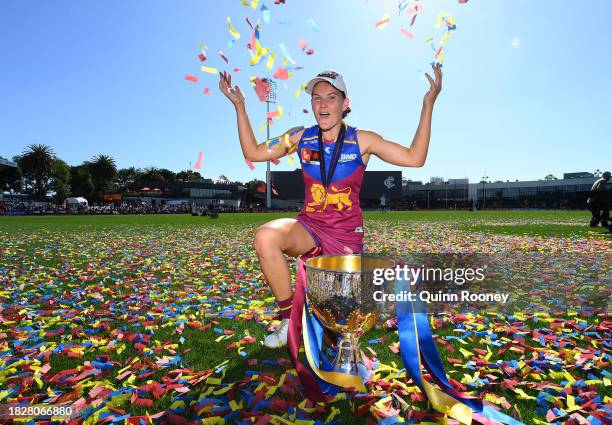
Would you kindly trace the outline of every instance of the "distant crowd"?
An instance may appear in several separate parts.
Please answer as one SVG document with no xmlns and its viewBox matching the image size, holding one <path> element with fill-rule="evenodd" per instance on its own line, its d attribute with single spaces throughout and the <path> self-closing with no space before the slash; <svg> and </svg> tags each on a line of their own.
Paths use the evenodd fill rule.
<svg viewBox="0 0 612 425">
<path fill-rule="evenodd" d="M 261 212 L 265 210 L 260 207 L 237 208 L 233 206 L 222 205 L 210 206 L 194 206 L 187 204 L 168 204 L 154 205 L 147 203 L 131 203 L 123 202 L 119 204 L 95 204 L 87 206 L 81 205 L 58 205 L 47 202 L 38 202 L 14 200 L 0 200 L 0 215 L 59 215 L 68 214 L 91 215 L 114 215 L 137 214 L 184 214 L 205 215 L 213 213 L 256 212 Z"/>
</svg>

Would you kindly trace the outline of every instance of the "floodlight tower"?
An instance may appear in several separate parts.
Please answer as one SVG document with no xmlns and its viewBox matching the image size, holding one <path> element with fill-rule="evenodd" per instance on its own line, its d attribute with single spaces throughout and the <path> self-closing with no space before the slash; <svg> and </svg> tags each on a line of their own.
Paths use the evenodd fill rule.
<svg viewBox="0 0 612 425">
<path fill-rule="evenodd" d="M 266 98 L 267 111 L 266 116 L 266 122 L 267 136 L 266 140 L 270 140 L 270 121 L 268 117 L 270 110 L 270 103 L 276 103 L 276 91 L 277 87 L 275 81 L 271 79 L 264 79 L 270 88 Z M 267 210 L 271 209 L 271 179 L 270 162 L 268 159 L 267 163 L 266 176 L 266 208 Z"/>
</svg>

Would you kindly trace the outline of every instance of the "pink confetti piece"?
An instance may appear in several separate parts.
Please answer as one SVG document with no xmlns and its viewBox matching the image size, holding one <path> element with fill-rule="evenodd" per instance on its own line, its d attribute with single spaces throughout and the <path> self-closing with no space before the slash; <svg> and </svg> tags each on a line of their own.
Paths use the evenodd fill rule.
<svg viewBox="0 0 612 425">
<path fill-rule="evenodd" d="M 198 77 L 188 74 L 185 76 L 185 80 L 190 81 L 196 83 L 198 82 Z"/>
<path fill-rule="evenodd" d="M 303 39 L 298 41 L 298 45 L 300 48 L 300 49 L 304 50 L 306 48 L 307 44 L 306 40 Z"/>
<path fill-rule="evenodd" d="M 308 49 L 304 52 L 308 55 L 312 55 L 314 52 L 315 51 L 311 48 Z"/>
<path fill-rule="evenodd" d="M 272 161 L 271 162 L 275 165 L 279 165 L 280 163 L 280 161 L 278 159 L 274 158 L 270 160 Z"/>
<path fill-rule="evenodd" d="M 203 93 L 206 95 L 210 95 L 210 89 L 208 88 L 204 88 Z"/>
<path fill-rule="evenodd" d="M 260 101 L 265 102 L 267 98 L 268 94 L 271 90 L 271 88 L 267 81 L 263 80 L 265 79 L 256 78 L 255 81 L 255 91 Z"/>
<path fill-rule="evenodd" d="M 280 80 L 288 80 L 289 76 L 288 70 L 284 68 L 280 68 L 280 66 L 273 75 L 273 78 Z"/>
<path fill-rule="evenodd" d="M 417 4 L 413 7 L 407 9 L 406 14 L 408 15 L 417 14 L 422 11 L 423 7 L 423 6 Z"/>
<path fill-rule="evenodd" d="M 199 170 L 201 168 L 203 159 L 203 154 L 201 151 L 199 152 L 198 161 L 195 163 L 194 168 L 195 169 Z"/>
<path fill-rule="evenodd" d="M 303 109 L 303 113 L 307 113 L 306 114 L 310 112 L 306 109 Z"/>
<path fill-rule="evenodd" d="M 246 158 L 245 157 L 245 162 L 249 168 L 251 170 L 255 170 L 255 168 L 251 161 Z"/>
<path fill-rule="evenodd" d="M 202 51 L 199 53 L 198 57 L 202 62 L 206 60 L 207 58 L 207 57 L 204 50 L 200 50 Z"/>
<path fill-rule="evenodd" d="M 240 68 L 235 68 L 234 67 L 233 72 L 240 72 Z"/>
<path fill-rule="evenodd" d="M 458 3 L 461 4 L 465 4 L 469 1 L 467 0 L 458 0 Z"/>
<path fill-rule="evenodd" d="M 408 38 L 412 40 L 414 37 L 412 32 L 404 28 L 401 28 L 400 31 L 403 34 Z"/>
</svg>

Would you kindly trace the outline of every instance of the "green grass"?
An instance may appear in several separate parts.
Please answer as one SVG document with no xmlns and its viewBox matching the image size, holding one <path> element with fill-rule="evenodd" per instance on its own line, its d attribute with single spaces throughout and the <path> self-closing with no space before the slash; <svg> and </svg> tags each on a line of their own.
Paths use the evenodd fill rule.
<svg viewBox="0 0 612 425">
<path fill-rule="evenodd" d="M 118 296 L 128 296 L 146 287 L 146 283 L 134 284 L 143 277 L 135 271 L 146 270 L 159 282 L 169 283 L 160 287 L 162 299 L 197 291 L 213 279 L 221 281 L 233 276 L 234 268 L 246 267 L 255 268 L 251 246 L 241 247 L 250 251 L 246 265 L 239 266 L 221 263 L 203 265 L 198 262 L 241 249 L 236 243 L 248 240 L 257 226 L 275 218 L 296 216 L 294 214 L 261 213 L 257 214 L 221 214 L 217 220 L 189 215 L 0 217 L 0 259 L 7 261 L 8 267 L 0 263 L 0 277 L 22 273 L 31 278 L 20 298 L 44 309 L 37 295 L 36 283 L 55 285 L 53 293 L 56 297 L 65 292 L 69 300 L 77 289 L 84 289 L 86 294 L 111 290 Z M 605 229 L 588 227 L 589 213 L 585 211 L 416 211 L 412 212 L 368 212 L 364 214 L 366 226 L 382 223 L 422 226 L 450 226 L 459 232 L 574 239 L 581 238 L 606 241 Z M 251 367 L 236 349 L 227 350 L 227 345 L 248 333 L 261 341 L 266 332 L 262 322 L 204 317 L 203 323 L 219 322 L 212 327 L 235 330 L 235 336 L 218 344 L 214 341 L 220 335 L 211 329 L 203 331 L 187 326 L 179 336 L 173 321 L 164 319 L 155 327 L 149 346 L 167 341 L 178 345 L 183 358 L 183 366 L 198 371 L 210 369 L 228 359 L 230 365 L 224 372 L 223 383 L 240 381 L 248 370 L 279 373 L 283 368 L 265 365 L 261 361 Z M 111 339 L 110 332 L 124 327 L 133 332 L 144 332 L 138 321 L 129 323 L 124 317 L 141 317 L 156 304 L 156 299 L 144 297 L 151 302 L 147 305 L 129 305 L 134 311 L 125 310 L 122 316 L 108 317 L 110 330 L 97 333 L 96 337 Z M 370 339 L 388 335 L 385 343 L 372 345 L 381 363 L 388 364 L 394 362 L 401 368 L 401 357 L 391 352 L 387 345 L 397 341 L 397 333 L 375 328 L 361 338 L 362 346 Z M 71 359 L 65 356 L 50 355 L 51 373 L 81 366 L 105 353 L 89 348 L 82 358 Z M 530 423 L 536 417 L 535 402 L 521 400 L 512 392 L 493 385 L 493 392 L 506 397 L 511 404 L 519 406 L 524 423 Z M 120 364 L 105 378 L 113 386 L 122 387 L 123 383 L 115 379 L 116 371 L 137 355 L 142 357 L 132 344 L 127 343 L 122 354 L 112 353 L 110 359 Z M 56 281 L 54 273 L 62 271 L 67 263 L 75 269 L 69 276 L 88 275 L 86 267 L 105 268 L 109 271 L 83 283 L 74 280 Z M 253 359 L 289 358 L 285 350 L 270 350 L 257 343 L 245 345 L 243 349 Z M 134 415 L 157 412 L 169 408 L 172 395 L 166 394 L 149 409 L 124 404 L 124 408 Z M 463 358 L 458 350 L 451 354 L 444 346 L 437 345 L 449 376 L 460 381 L 464 371 L 447 362 L 448 357 Z M 340 410 L 343 423 L 366 423 L 366 418 L 355 419 L 349 400 L 334 404 Z M 44 339 L 55 344 L 84 341 L 91 337 L 83 333 L 75 336 L 66 334 Z M 158 369 L 153 376 L 134 381 L 133 386 L 141 385 L 150 380 L 161 382 L 166 377 L 167 369 Z M 208 239 L 228 233 L 237 237 L 223 245 Z M 467 346 L 451 339 L 449 344 L 456 350 L 483 346 L 472 341 Z M 514 360 L 521 355 L 507 350 L 503 355 L 495 356 L 492 360 Z M 456 334 L 450 326 L 433 331 L 442 337 Z M 165 239 L 173 241 L 186 240 L 189 248 L 164 244 Z M 172 302 L 174 306 L 189 306 L 189 300 L 179 298 Z M 3 307 L 12 302 L 10 295 L 0 295 Z M 267 288 L 253 290 L 259 296 L 270 297 Z M 597 393 L 603 397 L 610 392 L 606 387 L 597 386 Z M 542 327 L 543 323 L 527 322 L 529 328 Z M 35 385 L 23 395 L 33 395 L 38 391 Z M 233 304 L 240 295 L 227 294 Z M 8 331 L 7 326 L 0 322 L 0 333 Z M 585 319 L 591 324 L 597 323 L 598 317 Z M 125 268 L 132 263 L 137 264 L 132 272 Z M 427 409 L 427 403 L 415 403 L 421 409 Z M 92 298 L 84 298 L 83 303 L 92 305 Z M 44 326 L 47 319 L 34 321 Z M 154 356 L 169 355 L 166 350 Z M 10 263 L 16 259 L 23 260 L 20 264 Z M 535 342 L 529 340 L 529 345 L 539 347 Z M 586 379 L 586 372 L 579 375 Z"/>
</svg>

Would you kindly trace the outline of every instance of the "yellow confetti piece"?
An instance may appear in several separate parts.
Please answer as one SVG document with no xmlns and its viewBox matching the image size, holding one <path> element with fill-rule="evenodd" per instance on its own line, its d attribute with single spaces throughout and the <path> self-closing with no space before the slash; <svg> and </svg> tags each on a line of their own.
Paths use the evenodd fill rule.
<svg viewBox="0 0 612 425">
<path fill-rule="evenodd" d="M 266 64 L 266 68 L 269 70 L 272 70 L 273 68 L 276 56 L 276 53 L 271 53 L 268 57 Z"/>
<path fill-rule="evenodd" d="M 211 417 L 200 419 L 200 420 L 203 424 L 212 425 L 224 425 L 225 423 L 225 418 L 216 416 L 217 417 Z"/>
<path fill-rule="evenodd" d="M 213 67 L 201 66 L 201 71 L 204 72 L 213 74 L 217 74 L 218 73 L 218 69 Z"/>
<path fill-rule="evenodd" d="M 462 348 L 459 348 L 459 349 L 461 353 L 464 357 L 474 357 L 474 354 L 471 352 Z"/>
<path fill-rule="evenodd" d="M 233 38 L 238 39 L 240 38 L 240 34 L 234 29 L 232 23 L 231 24 L 231 19 L 228 15 L 227 20 L 228 29 Z"/>
<path fill-rule="evenodd" d="M 513 390 L 517 395 L 518 393 L 520 399 L 534 400 L 537 398 L 527 395 L 522 389 L 518 388 L 517 388 Z"/>
<path fill-rule="evenodd" d="M 290 165 L 294 165 L 294 160 L 292 156 L 289 156 L 288 159 Z"/>
<path fill-rule="evenodd" d="M 220 385 L 222 381 L 222 379 L 220 378 L 215 378 L 209 377 L 206 382 L 210 385 Z"/>
<path fill-rule="evenodd" d="M 242 403 L 239 406 L 238 404 L 235 400 L 231 400 L 229 403 L 230 408 L 234 411 L 241 409 Z"/>
<path fill-rule="evenodd" d="M 333 406 L 332 405 L 332 410 L 325 421 L 325 424 L 327 424 L 331 422 L 339 413 L 340 415 L 340 410 L 337 408 Z"/>
<path fill-rule="evenodd" d="M 258 7 L 259 0 L 252 0 L 250 5 L 252 9 L 257 9 L 257 5 Z"/>
<path fill-rule="evenodd" d="M 442 11 L 438 16 L 438 17 L 435 24 L 435 28 L 439 28 L 442 22 L 442 21 L 447 14 L 446 12 Z"/>
</svg>

